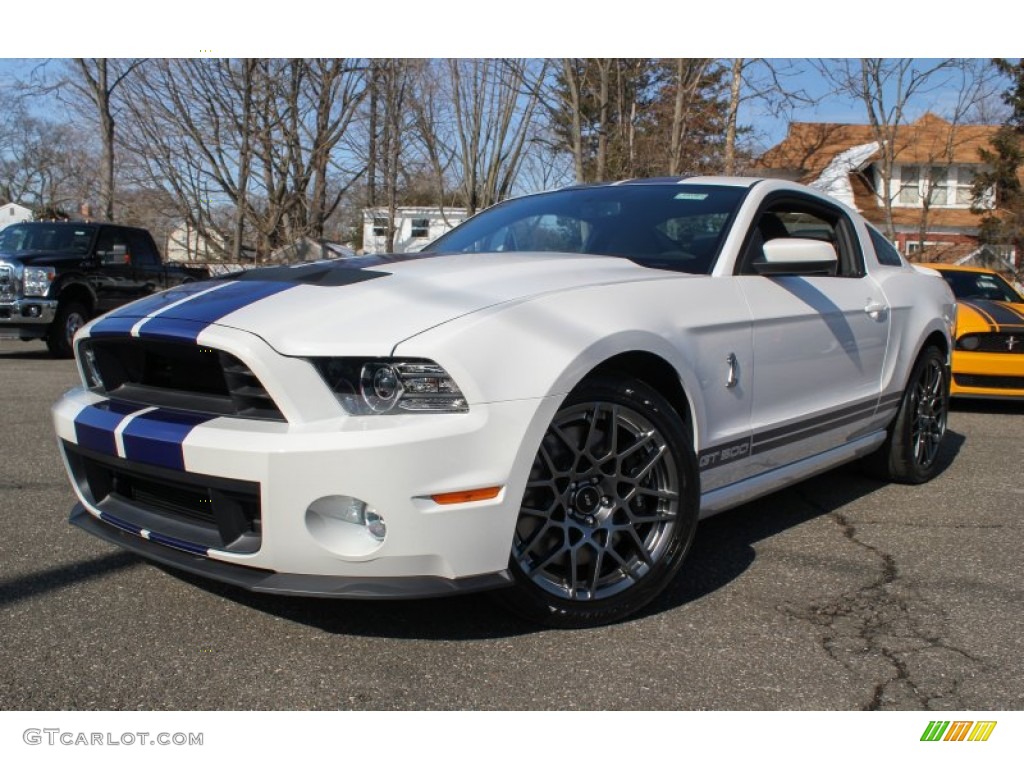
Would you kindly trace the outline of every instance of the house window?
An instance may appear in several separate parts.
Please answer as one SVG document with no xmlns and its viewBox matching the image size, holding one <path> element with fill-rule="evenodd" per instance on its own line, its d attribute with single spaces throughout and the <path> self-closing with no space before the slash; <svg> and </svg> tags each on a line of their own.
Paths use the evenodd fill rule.
<svg viewBox="0 0 1024 768">
<path fill-rule="evenodd" d="M 908 256 L 909 256 L 919 253 L 922 249 L 922 245 L 925 249 L 939 244 L 939 243 L 932 241 L 924 241 L 923 245 L 919 239 L 914 241 L 908 241 L 906 244 L 906 251 Z"/>
<path fill-rule="evenodd" d="M 921 198 L 920 193 L 920 168 L 917 166 L 905 166 L 901 167 L 900 181 L 899 202 L 901 205 L 912 206 L 920 205 Z"/>
<path fill-rule="evenodd" d="M 412 236 L 415 238 L 430 238 L 430 219 L 413 219 L 412 224 Z"/>
<path fill-rule="evenodd" d="M 415 218 L 411 220 L 411 238 L 427 238 L 429 235 L 429 228 L 430 222 L 428 218 Z"/>
<path fill-rule="evenodd" d="M 899 167 L 898 178 L 899 188 L 897 192 L 896 205 L 903 207 L 921 207 L 926 198 L 929 206 L 966 208 L 971 206 L 976 172 L 976 167 L 961 165 L 938 166 L 907 165 Z"/>
<path fill-rule="evenodd" d="M 388 217 L 373 217 L 373 235 L 376 237 L 384 237 L 387 235 L 388 227 Z"/>
<path fill-rule="evenodd" d="M 949 174 L 950 169 L 945 167 L 937 167 L 933 166 L 928 169 L 928 176 L 927 183 L 929 204 L 935 206 L 945 206 L 949 203 L 948 194 Z"/>
<path fill-rule="evenodd" d="M 975 170 L 968 167 L 963 166 L 958 169 L 958 172 L 955 187 L 955 201 L 957 205 L 965 205 L 969 206 L 972 202 L 973 192 L 973 186 L 976 174 Z"/>
</svg>

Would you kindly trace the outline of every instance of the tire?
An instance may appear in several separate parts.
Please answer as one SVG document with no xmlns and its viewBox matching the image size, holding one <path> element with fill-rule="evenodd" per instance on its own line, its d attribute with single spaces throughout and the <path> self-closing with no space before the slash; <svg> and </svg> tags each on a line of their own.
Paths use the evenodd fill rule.
<svg viewBox="0 0 1024 768">
<path fill-rule="evenodd" d="M 73 340 L 75 332 L 88 322 L 89 316 L 88 309 L 82 304 L 77 302 L 59 303 L 54 320 L 50 327 L 46 342 L 51 355 L 58 358 L 73 358 Z"/>
<path fill-rule="evenodd" d="M 865 461 L 869 473 L 877 478 L 907 484 L 919 484 L 929 481 L 937 474 L 939 467 L 938 457 L 948 418 L 950 378 L 945 356 L 933 345 L 923 350 L 913 368 L 896 416 L 891 424 L 887 438 L 880 448 Z"/>
<path fill-rule="evenodd" d="M 641 609 L 663 591 L 680 568 L 692 542 L 699 512 L 699 474 L 691 443 L 682 421 L 667 400 L 647 385 L 614 375 L 588 379 L 573 391 L 553 418 L 532 466 L 514 534 L 510 562 L 514 587 L 495 594 L 512 610 L 529 619 L 552 627 L 571 628 L 591 627 L 618 621 Z"/>
</svg>

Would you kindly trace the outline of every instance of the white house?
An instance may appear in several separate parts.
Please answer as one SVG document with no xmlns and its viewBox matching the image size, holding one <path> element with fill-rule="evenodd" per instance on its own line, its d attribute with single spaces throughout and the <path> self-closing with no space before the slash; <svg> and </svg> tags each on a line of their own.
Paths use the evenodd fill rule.
<svg viewBox="0 0 1024 768">
<path fill-rule="evenodd" d="M 33 217 L 32 211 L 26 207 L 12 202 L 0 206 L 0 229 L 2 229 L 10 224 L 19 223 L 25 221 L 31 221 Z"/>
<path fill-rule="evenodd" d="M 210 240 L 187 223 L 183 223 L 173 230 L 169 235 L 166 247 L 166 260 L 170 262 L 203 262 L 216 261 L 223 248 L 223 244 L 214 232 Z M 220 249 L 211 243 L 211 239 L 218 242 Z"/>
<path fill-rule="evenodd" d="M 420 207 L 409 206 L 397 208 L 394 224 L 395 232 L 393 253 L 416 252 L 466 219 L 468 214 L 464 208 Z M 387 251 L 388 210 L 384 208 L 368 208 L 363 210 L 363 249 L 365 254 L 379 254 Z"/>
</svg>

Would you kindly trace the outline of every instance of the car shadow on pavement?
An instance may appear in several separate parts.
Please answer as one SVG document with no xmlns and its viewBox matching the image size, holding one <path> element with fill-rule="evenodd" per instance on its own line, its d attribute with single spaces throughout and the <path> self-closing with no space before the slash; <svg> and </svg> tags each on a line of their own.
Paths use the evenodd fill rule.
<svg viewBox="0 0 1024 768">
<path fill-rule="evenodd" d="M 717 590 L 746 571 L 757 557 L 754 544 L 839 509 L 886 486 L 886 482 L 874 479 L 863 472 L 856 463 L 845 465 L 704 521 L 698 527 L 694 547 L 675 582 L 637 616 L 642 617 L 677 608 Z M 937 458 L 939 476 L 948 470 L 966 441 L 966 436 L 948 429 Z"/>
<path fill-rule="evenodd" d="M 41 350 L 20 350 L 16 351 L 0 350 L 0 360 L 35 360 L 54 359 L 45 348 Z"/>
<path fill-rule="evenodd" d="M 503 638 L 549 630 L 511 615 L 486 593 L 433 599 L 390 601 L 337 600 L 285 597 L 254 593 L 229 585 L 214 582 L 167 568 L 165 572 L 208 592 L 280 618 L 304 624 L 332 634 L 424 640 L 471 640 Z M 698 527 L 695 544 L 678 578 L 649 607 L 624 621 L 629 622 L 672 610 L 722 588 L 747 570 L 756 559 L 754 544 L 828 513 L 883 487 L 885 483 L 868 478 L 853 464 L 832 471 L 704 521 Z M 948 430 L 939 455 L 939 474 L 949 468 L 965 441 L 964 436 Z"/>
<path fill-rule="evenodd" d="M 45 571 L 35 572 L 9 580 L 0 581 L 0 607 L 15 603 L 43 593 L 61 589 L 88 580 L 105 576 L 112 572 L 143 564 L 144 559 L 125 551 L 116 552 L 87 560 L 53 568 Z"/>
</svg>

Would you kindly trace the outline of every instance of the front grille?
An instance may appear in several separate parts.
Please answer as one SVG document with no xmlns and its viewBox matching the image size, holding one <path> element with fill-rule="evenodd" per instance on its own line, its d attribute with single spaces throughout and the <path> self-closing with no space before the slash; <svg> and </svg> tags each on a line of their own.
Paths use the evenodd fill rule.
<svg viewBox="0 0 1024 768">
<path fill-rule="evenodd" d="M 141 468 L 118 458 L 106 456 L 64 441 L 63 447 L 76 483 L 87 500 L 99 510 L 134 527 L 202 547 L 249 554 L 259 550 L 261 542 L 261 517 L 260 488 L 259 483 L 218 478 L 195 473 L 149 467 Z"/>
<path fill-rule="evenodd" d="M 285 422 L 283 414 L 255 374 L 242 362 L 226 352 L 189 344 L 132 338 L 96 338 L 84 342 L 84 348 L 92 352 L 106 394 L 119 400 L 146 405 L 175 408 L 192 412 Z"/>
<path fill-rule="evenodd" d="M 1019 389 L 1024 390 L 1024 377 L 1016 376 L 1001 376 L 958 374 L 954 373 L 954 380 L 957 386 L 999 389 Z"/>
<path fill-rule="evenodd" d="M 0 302 L 12 302 L 16 300 L 17 296 L 17 287 L 14 272 L 11 266 L 6 264 L 0 264 Z"/>
<path fill-rule="evenodd" d="M 979 334 L 968 334 L 957 340 L 957 349 L 964 351 L 979 352 L 1024 354 L 1024 333 L 983 333 Z M 969 348 L 964 346 L 964 341 L 969 340 L 977 340 L 977 346 Z"/>
</svg>

